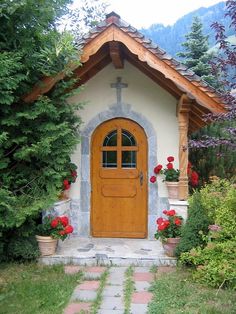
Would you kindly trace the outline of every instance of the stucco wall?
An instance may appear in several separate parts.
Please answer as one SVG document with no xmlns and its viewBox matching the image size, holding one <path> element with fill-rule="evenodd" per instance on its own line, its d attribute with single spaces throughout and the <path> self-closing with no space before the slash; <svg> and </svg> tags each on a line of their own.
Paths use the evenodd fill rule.
<svg viewBox="0 0 236 314">
<path fill-rule="evenodd" d="M 112 63 L 101 71 L 94 77 L 87 82 L 83 90 L 78 96 L 74 96 L 70 101 L 83 101 L 87 102 L 83 110 L 78 111 L 83 121 L 82 132 L 92 120 L 102 112 L 108 112 L 117 101 L 116 96 L 116 89 L 110 87 L 110 83 L 115 83 L 118 76 L 122 78 L 122 82 L 127 83 L 128 87 L 122 89 L 122 101 L 128 109 L 135 113 L 140 114 L 145 120 L 144 126 L 147 125 L 147 120 L 155 135 L 149 143 L 153 148 L 155 157 L 155 161 L 150 162 L 152 168 L 149 171 L 149 176 L 152 172 L 153 165 L 156 162 L 166 165 L 166 156 L 170 155 L 178 157 L 178 122 L 176 116 L 176 101 L 173 97 L 132 65 L 126 62 L 124 69 L 118 70 L 114 69 Z M 81 196 L 81 190 L 83 179 L 89 180 L 90 173 L 86 173 L 86 169 L 90 161 L 83 159 L 85 155 L 81 154 L 81 145 L 78 146 L 72 158 L 73 162 L 77 164 L 78 168 L 78 177 L 77 182 L 73 185 L 71 190 L 72 204 L 75 208 L 79 204 Z M 158 198 L 163 199 L 167 197 L 166 189 L 160 177 L 158 180 Z M 85 189 L 85 197 L 89 198 L 88 189 Z M 150 185 L 149 189 L 157 189 L 156 185 Z M 87 222 L 89 225 L 89 217 L 86 216 Z M 174 166 L 178 167 L 177 159 Z M 81 214 L 81 219 L 83 219 L 83 210 Z M 76 209 L 73 214 L 76 216 Z M 81 163 L 83 166 L 81 170 Z M 84 227 L 79 226 L 80 229 Z M 155 143 L 151 141 L 155 140 Z"/>
</svg>

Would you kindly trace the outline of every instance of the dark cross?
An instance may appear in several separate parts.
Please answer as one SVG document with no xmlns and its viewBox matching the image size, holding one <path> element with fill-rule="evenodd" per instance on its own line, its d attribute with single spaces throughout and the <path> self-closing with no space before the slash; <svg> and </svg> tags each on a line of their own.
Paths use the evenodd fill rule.
<svg viewBox="0 0 236 314">
<path fill-rule="evenodd" d="M 127 88 L 128 86 L 129 85 L 121 82 L 121 77 L 117 77 L 117 81 L 116 83 L 112 83 L 111 86 L 111 88 L 116 88 L 117 102 L 117 104 L 121 104 L 121 94 L 122 88 Z"/>
</svg>

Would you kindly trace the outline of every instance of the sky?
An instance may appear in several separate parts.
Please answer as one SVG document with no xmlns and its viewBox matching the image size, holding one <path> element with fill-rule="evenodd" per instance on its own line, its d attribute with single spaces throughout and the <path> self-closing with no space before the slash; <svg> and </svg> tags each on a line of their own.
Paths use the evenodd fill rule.
<svg viewBox="0 0 236 314">
<path fill-rule="evenodd" d="M 160 23 L 166 25 L 173 25 L 178 19 L 187 14 L 201 7 L 208 7 L 220 2 L 227 0 L 100 0 L 108 3 L 107 13 L 114 11 L 121 16 L 122 19 L 129 23 L 133 26 L 139 29 L 143 27 L 144 28 L 148 28 L 150 25 Z M 74 0 L 72 7 L 77 7 L 81 2 L 81 0 Z"/>
<path fill-rule="evenodd" d="M 114 11 L 121 16 L 122 19 L 128 22 L 133 26 L 137 28 L 141 28 L 142 27 L 146 28 L 155 23 L 161 23 L 165 25 L 165 26 L 174 24 L 177 20 L 179 18 L 194 10 L 195 10 L 201 7 L 208 7 L 222 1 L 218 0 L 107 0 L 107 3 L 111 3 L 107 11 L 109 12 Z"/>
</svg>

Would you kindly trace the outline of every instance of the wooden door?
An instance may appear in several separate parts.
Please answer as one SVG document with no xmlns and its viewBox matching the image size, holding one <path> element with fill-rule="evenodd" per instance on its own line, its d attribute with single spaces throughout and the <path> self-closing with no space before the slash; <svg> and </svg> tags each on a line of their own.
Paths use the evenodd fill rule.
<svg viewBox="0 0 236 314">
<path fill-rule="evenodd" d="M 136 123 L 127 119 L 120 118 L 107 121 L 99 126 L 95 131 L 92 138 L 91 171 L 92 192 L 91 215 L 91 234 L 96 237 L 116 237 L 145 238 L 147 235 L 147 141 L 146 136 L 142 128 Z"/>
</svg>

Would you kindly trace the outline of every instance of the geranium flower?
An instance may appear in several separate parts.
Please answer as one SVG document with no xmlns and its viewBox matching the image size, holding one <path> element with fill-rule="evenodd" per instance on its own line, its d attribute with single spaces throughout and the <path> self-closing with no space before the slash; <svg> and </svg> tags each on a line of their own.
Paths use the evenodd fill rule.
<svg viewBox="0 0 236 314">
<path fill-rule="evenodd" d="M 159 174 L 162 169 L 162 165 L 160 164 L 158 164 L 154 169 L 154 173 L 157 174 Z"/>
<path fill-rule="evenodd" d="M 151 183 L 155 183 L 156 181 L 156 176 L 152 176 L 150 179 L 150 181 Z"/>
<path fill-rule="evenodd" d="M 170 162 L 166 165 L 168 170 L 174 169 L 173 168 L 173 164 Z"/>
<path fill-rule="evenodd" d="M 65 232 L 65 234 L 69 234 L 73 232 L 73 227 L 71 225 L 67 225 L 69 226 L 66 226 L 64 230 Z"/>
<path fill-rule="evenodd" d="M 167 156 L 167 161 L 169 162 L 173 162 L 174 161 L 174 157 L 173 156 L 169 156 L 168 158 Z"/>
<path fill-rule="evenodd" d="M 64 216 L 60 216 L 59 218 L 63 226 L 66 227 L 67 226 L 69 222 L 68 217 Z"/>
</svg>

